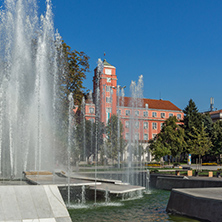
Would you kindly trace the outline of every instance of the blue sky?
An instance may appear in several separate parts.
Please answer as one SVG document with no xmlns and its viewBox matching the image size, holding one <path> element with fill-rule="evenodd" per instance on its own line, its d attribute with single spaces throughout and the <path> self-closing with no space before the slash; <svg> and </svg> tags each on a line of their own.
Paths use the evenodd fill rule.
<svg viewBox="0 0 222 222">
<path fill-rule="evenodd" d="M 96 66 L 98 58 L 104 58 L 104 50 L 106 53 L 106 60 L 117 68 L 118 84 L 127 86 L 125 95 L 130 96 L 129 88 L 131 80 L 137 80 L 139 75 L 144 75 L 144 97 L 149 98 L 169 100 L 183 110 L 191 97 L 194 100 L 200 111 L 208 110 L 210 106 L 210 97 L 214 97 L 216 108 L 222 109 L 221 85 L 222 79 L 222 1 L 214 0 L 195 0 L 191 1 L 183 0 L 98 0 L 52 0 L 54 16 L 55 28 L 58 29 L 65 42 L 73 49 L 80 51 L 84 51 L 90 58 L 90 68 L 91 72 L 87 74 L 87 80 L 84 82 L 85 88 L 92 89 L 92 83 L 93 71 Z M 41 14 L 45 11 L 44 0 L 38 0 Z"/>
</svg>

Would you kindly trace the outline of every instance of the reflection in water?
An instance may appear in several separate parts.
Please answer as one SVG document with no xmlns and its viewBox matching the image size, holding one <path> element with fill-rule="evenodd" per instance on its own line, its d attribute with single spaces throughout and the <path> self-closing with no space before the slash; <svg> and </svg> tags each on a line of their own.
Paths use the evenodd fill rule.
<svg viewBox="0 0 222 222">
<path fill-rule="evenodd" d="M 184 217 L 169 215 L 165 211 L 170 194 L 170 191 L 156 190 L 152 190 L 152 194 L 145 194 L 144 197 L 139 199 L 126 201 L 117 202 L 117 204 L 113 204 L 107 205 L 103 204 L 99 204 L 94 207 L 91 205 L 86 208 L 69 210 L 70 215 L 73 221 L 88 221 L 92 222 L 109 221 L 128 221 L 132 222 L 145 221 L 153 221 L 158 222 L 169 221 L 191 222 L 196 222 L 199 220 L 196 220 Z"/>
</svg>

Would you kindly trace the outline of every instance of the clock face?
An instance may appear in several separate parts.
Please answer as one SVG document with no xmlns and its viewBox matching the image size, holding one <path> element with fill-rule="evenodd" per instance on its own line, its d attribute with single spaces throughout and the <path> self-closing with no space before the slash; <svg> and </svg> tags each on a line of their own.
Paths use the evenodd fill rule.
<svg viewBox="0 0 222 222">
<path fill-rule="evenodd" d="M 108 77 L 107 80 L 107 82 L 111 82 L 111 78 Z"/>
<path fill-rule="evenodd" d="M 113 74 L 112 73 L 111 69 L 105 69 L 105 74 L 109 75 Z"/>
</svg>

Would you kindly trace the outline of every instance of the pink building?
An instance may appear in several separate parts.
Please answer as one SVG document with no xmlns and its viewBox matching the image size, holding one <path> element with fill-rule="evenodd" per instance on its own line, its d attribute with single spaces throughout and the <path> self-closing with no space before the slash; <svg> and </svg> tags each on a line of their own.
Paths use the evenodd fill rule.
<svg viewBox="0 0 222 222">
<path fill-rule="evenodd" d="M 137 134 L 138 140 L 142 142 L 146 142 L 160 132 L 162 125 L 166 119 L 172 116 L 176 116 L 178 120 L 183 119 L 184 115 L 181 109 L 180 109 L 172 103 L 170 101 L 162 100 L 149 99 L 143 98 L 140 104 L 142 105 L 135 108 L 130 106 L 130 97 L 125 97 L 121 98 L 117 93 L 118 89 L 116 72 L 116 68 L 104 60 L 103 63 L 104 67 L 99 79 L 97 77 L 97 67 L 94 71 L 93 84 L 93 101 L 89 100 L 86 101 L 86 107 L 85 109 L 86 119 L 89 120 L 95 121 L 95 115 L 96 111 L 95 102 L 96 88 L 99 83 L 100 115 L 100 120 L 106 124 L 112 114 L 118 114 L 122 123 L 124 127 L 124 138 L 127 139 L 129 132 L 129 125 L 130 117 L 135 116 L 136 121 L 135 126 L 137 130 Z"/>
</svg>

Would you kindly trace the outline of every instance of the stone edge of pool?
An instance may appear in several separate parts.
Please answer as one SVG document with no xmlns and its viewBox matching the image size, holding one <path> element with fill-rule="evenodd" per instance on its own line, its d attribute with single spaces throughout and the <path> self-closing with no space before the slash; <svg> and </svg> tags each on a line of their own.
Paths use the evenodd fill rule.
<svg viewBox="0 0 222 222">
<path fill-rule="evenodd" d="M 168 204 L 166 209 L 167 213 L 177 214 L 179 215 L 186 216 L 208 221 L 217 222 L 222 220 L 222 188 L 191 188 L 187 189 L 172 189 Z"/>
</svg>

